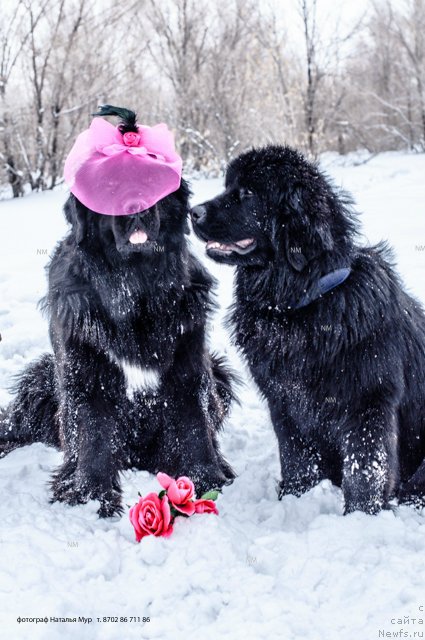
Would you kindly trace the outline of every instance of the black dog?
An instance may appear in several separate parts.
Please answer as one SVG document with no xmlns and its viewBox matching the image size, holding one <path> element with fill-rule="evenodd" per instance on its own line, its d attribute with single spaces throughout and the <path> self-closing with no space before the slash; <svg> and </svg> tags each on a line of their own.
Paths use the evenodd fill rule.
<svg viewBox="0 0 425 640">
<path fill-rule="evenodd" d="M 425 506 L 425 315 L 419 303 L 405 292 L 390 262 L 390 254 L 384 244 L 363 249 L 355 243 L 356 223 L 349 198 L 336 192 L 318 169 L 291 148 L 272 146 L 242 154 L 228 166 L 224 193 L 192 210 L 194 232 L 207 243 L 207 254 L 216 261 L 236 265 L 236 298 L 230 318 L 235 343 L 246 357 L 253 376 L 268 403 L 279 444 L 282 474 L 279 493 L 300 495 L 327 477 L 343 489 L 346 513 L 359 510 L 372 514 L 387 506 L 390 499 L 396 496 L 402 501 Z"/>
<path fill-rule="evenodd" d="M 16 447 L 38 441 L 64 449 L 65 458 L 53 481 L 53 499 L 73 504 L 99 499 L 101 517 L 120 512 L 119 470 L 133 467 L 153 472 L 163 471 L 171 475 L 187 475 L 194 480 L 198 494 L 212 487 L 220 487 L 235 476 L 220 454 L 216 435 L 227 413 L 232 398 L 231 375 L 222 359 L 209 355 L 206 345 L 206 318 L 211 307 L 210 290 L 214 280 L 189 252 L 186 239 L 189 189 L 183 180 L 180 189 L 140 214 L 117 217 L 91 212 L 72 195 L 65 206 L 65 216 L 72 226 L 71 232 L 57 247 L 49 267 L 49 292 L 45 302 L 50 318 L 50 333 L 54 354 L 44 356 L 25 371 L 18 385 L 16 398 L 3 415 L 0 430 L 0 445 L 4 454 Z M 145 243 L 133 244 L 128 239 L 137 228 L 148 235 Z"/>
</svg>

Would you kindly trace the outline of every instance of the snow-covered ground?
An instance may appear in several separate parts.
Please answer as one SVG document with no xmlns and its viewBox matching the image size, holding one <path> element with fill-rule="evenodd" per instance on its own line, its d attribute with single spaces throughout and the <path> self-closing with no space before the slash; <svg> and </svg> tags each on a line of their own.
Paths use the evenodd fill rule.
<svg viewBox="0 0 425 640">
<path fill-rule="evenodd" d="M 221 307 L 212 324 L 211 342 L 217 350 L 226 351 L 246 382 L 240 392 L 241 406 L 235 406 L 222 439 L 223 450 L 239 475 L 232 486 L 226 488 L 218 502 L 220 514 L 178 520 L 170 539 L 147 538 L 137 545 L 127 516 L 118 521 L 97 519 L 96 503 L 75 507 L 49 503 L 48 479 L 61 460 L 61 453 L 38 444 L 14 452 L 0 462 L 0 638 L 89 639 L 234 640 L 370 640 L 381 637 L 424 637 L 425 610 L 425 515 L 406 507 L 372 517 L 357 512 L 343 518 L 341 493 L 326 481 L 300 499 L 289 496 L 278 502 L 275 489 L 279 473 L 276 442 L 266 410 L 222 327 L 222 316 L 232 296 L 232 269 L 207 262 L 219 281 L 218 299 Z M 55 244 L 67 230 L 60 208 L 67 194 L 61 190 L 0 203 L 0 405 L 7 403 L 12 376 L 33 358 L 49 348 L 46 323 L 35 306 L 46 290 L 44 267 Z M 425 155 L 409 156 L 395 153 L 379 155 L 367 164 L 356 166 L 349 160 L 327 155 L 321 161 L 338 184 L 353 192 L 359 207 L 366 241 L 374 242 L 386 237 L 394 247 L 400 271 L 409 290 L 425 302 Z M 139 489 L 143 494 L 159 488 L 155 478 L 144 472 L 123 473 L 124 504 L 134 504 Z M 222 188 L 220 179 L 194 182 L 194 203 L 215 195 Z M 93 618 L 91 625 L 80 622 L 16 623 L 17 617 Z M 150 617 L 150 622 L 102 622 L 104 616 Z M 195 250 L 202 256 L 204 247 L 194 239 Z"/>
</svg>

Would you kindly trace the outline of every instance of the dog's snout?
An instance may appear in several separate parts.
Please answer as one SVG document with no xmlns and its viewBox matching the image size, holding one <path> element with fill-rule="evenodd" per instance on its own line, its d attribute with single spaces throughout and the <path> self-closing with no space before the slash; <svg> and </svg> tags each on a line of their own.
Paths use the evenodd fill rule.
<svg viewBox="0 0 425 640">
<path fill-rule="evenodd" d="M 199 223 L 203 221 L 203 220 L 206 216 L 207 210 L 206 206 L 201 204 L 196 206 L 192 208 L 191 212 L 192 220 L 197 223 Z"/>
</svg>

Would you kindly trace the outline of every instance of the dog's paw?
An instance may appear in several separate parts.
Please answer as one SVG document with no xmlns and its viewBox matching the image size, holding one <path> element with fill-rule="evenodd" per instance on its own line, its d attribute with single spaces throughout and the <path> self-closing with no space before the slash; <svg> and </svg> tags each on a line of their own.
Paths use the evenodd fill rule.
<svg viewBox="0 0 425 640">
<path fill-rule="evenodd" d="M 302 494 L 298 493 L 294 493 L 294 491 L 288 486 L 286 482 L 282 481 L 278 482 L 276 486 L 276 490 L 278 498 L 278 500 L 280 500 L 287 495 L 295 495 L 298 497 Z"/>
<path fill-rule="evenodd" d="M 72 506 L 86 503 L 91 500 L 97 500 L 101 503 L 98 512 L 99 517 L 103 518 L 122 515 L 123 511 L 121 500 L 120 492 L 110 488 L 104 489 L 75 473 L 71 475 L 63 474 L 59 471 L 54 478 L 52 485 L 52 497 L 51 502 L 60 501 Z"/>
<path fill-rule="evenodd" d="M 385 503 L 381 501 L 350 501 L 345 501 L 344 514 L 345 515 L 359 511 L 369 515 L 376 515 L 382 510 L 387 510 L 391 508 Z"/>
<path fill-rule="evenodd" d="M 227 485 L 231 484 L 236 477 L 236 474 L 230 465 L 226 460 L 222 459 L 219 460 L 221 470 L 225 476 L 226 480 L 225 484 Z"/>
<path fill-rule="evenodd" d="M 70 487 L 66 490 L 54 491 L 53 494 L 52 502 L 57 501 L 63 502 L 71 506 L 82 504 L 86 504 L 89 500 L 97 500 L 101 503 L 97 513 L 101 519 L 115 516 L 121 516 L 123 512 L 123 508 L 121 504 L 121 498 L 119 493 L 115 491 L 100 492 L 98 491 L 88 491 L 80 488 Z"/>
<path fill-rule="evenodd" d="M 59 483 L 55 483 L 53 486 L 52 497 L 51 502 L 63 502 L 73 506 L 80 504 L 85 504 L 90 500 L 90 496 L 85 492 L 80 491 L 71 484 L 67 485 Z"/>
<path fill-rule="evenodd" d="M 197 497 L 200 497 L 209 490 L 219 490 L 224 486 L 230 484 L 233 480 L 233 478 L 228 478 L 220 467 L 211 465 L 204 467 L 200 466 L 196 467 L 185 474 L 194 482 Z"/>
<path fill-rule="evenodd" d="M 62 467 L 54 474 L 51 483 L 52 495 L 51 502 L 65 502 L 70 503 L 70 497 L 74 490 L 74 470 L 73 472 L 69 466 L 68 468 Z"/>
<path fill-rule="evenodd" d="M 100 499 L 100 506 L 97 512 L 100 518 L 121 517 L 124 511 L 121 502 L 121 497 L 119 493 L 115 491 L 111 491 L 104 495 Z"/>
<path fill-rule="evenodd" d="M 399 490 L 398 499 L 399 505 L 403 505 L 412 506 L 416 509 L 421 510 L 425 507 L 425 493 L 418 489 L 418 487 L 410 485 L 411 484 L 407 483 Z"/>
<path fill-rule="evenodd" d="M 296 497 L 301 497 L 305 493 L 311 489 L 314 485 L 310 483 L 306 483 L 304 484 L 298 480 L 290 482 L 286 480 L 281 480 L 277 485 L 278 500 L 281 500 L 284 496 L 288 495 L 292 495 Z"/>
</svg>

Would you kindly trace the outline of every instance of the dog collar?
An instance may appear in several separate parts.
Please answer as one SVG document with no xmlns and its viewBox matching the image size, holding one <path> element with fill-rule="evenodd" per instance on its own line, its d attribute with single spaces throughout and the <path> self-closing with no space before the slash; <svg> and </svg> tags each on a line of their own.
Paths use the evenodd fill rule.
<svg viewBox="0 0 425 640">
<path fill-rule="evenodd" d="M 325 275 L 320 278 L 315 289 L 311 293 L 304 295 L 298 303 L 294 305 L 290 305 L 292 309 L 299 309 L 305 307 L 341 284 L 347 279 L 351 272 L 351 268 L 347 267 L 348 268 L 341 268 L 333 271 Z"/>
</svg>

